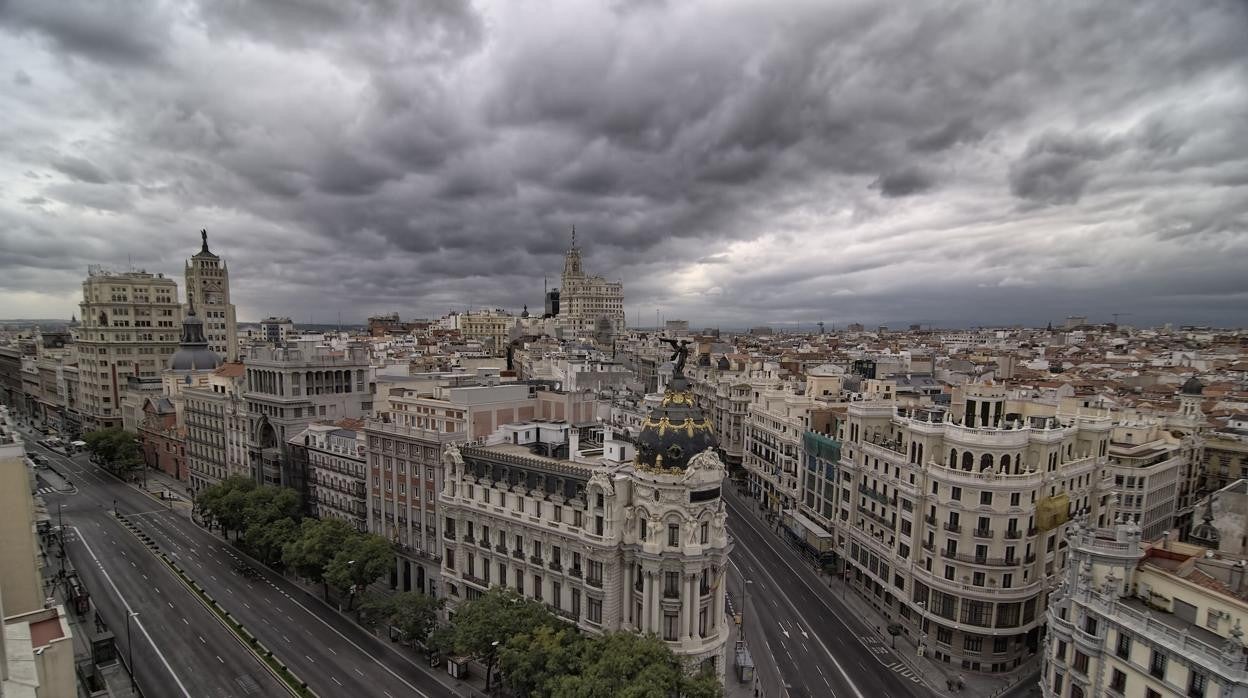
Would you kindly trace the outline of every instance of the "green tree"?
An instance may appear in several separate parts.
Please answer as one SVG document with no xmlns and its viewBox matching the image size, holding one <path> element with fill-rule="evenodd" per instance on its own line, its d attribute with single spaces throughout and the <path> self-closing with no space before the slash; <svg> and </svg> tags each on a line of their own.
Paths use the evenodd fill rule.
<svg viewBox="0 0 1248 698">
<path fill-rule="evenodd" d="M 283 562 L 298 574 L 306 578 L 322 583 L 324 596 L 328 601 L 329 595 L 329 587 L 325 576 L 326 568 L 330 562 L 356 532 L 344 521 L 332 519 L 306 519 L 302 522 L 298 536 L 285 546 L 283 553 Z"/>
<path fill-rule="evenodd" d="M 143 466 L 142 454 L 136 435 L 117 427 L 89 432 L 83 438 L 89 451 L 98 463 L 119 476 Z"/>
<path fill-rule="evenodd" d="M 392 626 L 399 630 L 406 641 L 424 644 L 436 626 L 438 612 L 444 605 L 444 600 L 435 598 L 419 592 L 405 592 L 400 594 L 370 595 L 361 605 L 361 613 L 364 620 L 371 625 L 381 625 Z"/>
<path fill-rule="evenodd" d="M 438 637 L 437 648 L 455 655 L 471 656 L 487 663 L 487 687 L 491 684 L 493 664 L 502 648 L 502 644 L 514 636 L 534 633 L 541 627 L 558 628 L 562 623 L 539 602 L 522 597 L 513 591 L 502 587 L 494 587 L 481 596 L 458 606 L 450 631 Z"/>
<path fill-rule="evenodd" d="M 663 698 L 674 695 L 692 698 L 720 698 L 723 690 L 714 674 L 702 673 L 692 676 L 686 674 L 680 662 L 666 644 L 653 635 L 642 635 L 626 632 L 614 632 L 585 638 L 571 671 L 551 676 L 539 693 L 556 698 Z"/>
<path fill-rule="evenodd" d="M 395 562 L 393 550 L 389 542 L 383 537 L 373 534 L 356 534 L 346 539 L 343 546 L 337 551 L 326 566 L 324 572 L 324 581 L 343 595 L 348 597 L 347 609 L 353 606 L 357 589 L 360 593 L 368 585 L 390 571 Z"/>
<path fill-rule="evenodd" d="M 544 624 L 529 633 L 524 633 L 511 637 L 499 651 L 499 669 L 511 691 L 521 698 L 545 695 L 556 678 L 576 671 L 585 639 L 571 627 L 562 624 L 558 629 Z"/>
<path fill-rule="evenodd" d="M 281 568 L 285 546 L 297 537 L 300 529 L 294 518 L 286 517 L 264 525 L 251 525 L 247 528 L 242 540 L 248 552 L 265 564 L 271 567 Z"/>
</svg>

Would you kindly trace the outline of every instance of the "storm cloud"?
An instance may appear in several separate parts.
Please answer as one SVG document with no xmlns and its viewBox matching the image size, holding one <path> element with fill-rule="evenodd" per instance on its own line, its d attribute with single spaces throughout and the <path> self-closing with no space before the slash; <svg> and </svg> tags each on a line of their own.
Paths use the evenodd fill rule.
<svg viewBox="0 0 1248 698">
<path fill-rule="evenodd" d="M 0 316 L 69 316 L 88 263 L 178 273 L 206 227 L 213 250 L 227 259 L 241 319 L 284 313 L 300 321 L 360 320 L 374 311 L 424 317 L 472 307 L 539 307 L 544 277 L 556 280 L 573 225 L 591 271 L 624 281 L 629 320 L 684 316 L 696 326 L 807 323 L 1039 324 L 1070 314 L 1132 313 L 1132 321 L 1247 325 L 1248 184 L 1248 10 L 1242 2 L 1109 2 L 1083 7 L 947 2 L 457 2 L 446 0 L 135 3 L 15 0 L 0 5 L 0 59 L 12 75 L 0 95 Z"/>
</svg>

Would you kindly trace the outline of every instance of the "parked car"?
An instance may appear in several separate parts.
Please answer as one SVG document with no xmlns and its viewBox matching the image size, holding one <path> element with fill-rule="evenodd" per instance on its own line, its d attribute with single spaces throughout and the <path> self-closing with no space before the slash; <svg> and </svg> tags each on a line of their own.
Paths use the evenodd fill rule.
<svg viewBox="0 0 1248 698">
<path fill-rule="evenodd" d="M 41 455 L 36 455 L 32 458 L 37 468 L 46 468 L 50 466 L 50 462 L 47 456 Z"/>
</svg>

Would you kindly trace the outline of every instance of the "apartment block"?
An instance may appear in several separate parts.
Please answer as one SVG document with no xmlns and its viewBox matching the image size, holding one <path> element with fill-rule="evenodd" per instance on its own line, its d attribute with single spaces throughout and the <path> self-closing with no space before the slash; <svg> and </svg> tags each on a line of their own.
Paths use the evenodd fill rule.
<svg viewBox="0 0 1248 698">
<path fill-rule="evenodd" d="M 242 363 L 227 363 L 214 370 L 207 378 L 207 385 L 183 389 L 182 394 L 186 439 L 186 453 L 191 489 L 196 492 L 219 482 L 227 477 L 250 474 L 247 462 L 246 439 L 242 431 L 247 419 L 246 407 L 242 395 L 242 381 L 245 369 Z"/>
<path fill-rule="evenodd" d="M 311 513 L 318 518 L 334 518 L 344 521 L 360 532 L 367 530 L 365 505 L 366 495 L 366 454 L 362 420 L 341 420 L 337 423 L 309 425 L 303 432 L 292 437 L 292 441 L 303 448 L 308 468 L 307 478 L 308 502 Z"/>
<path fill-rule="evenodd" d="M 178 346 L 180 337 L 181 312 L 176 281 L 161 274 L 141 272 L 112 272 L 92 265 L 83 284 L 83 300 L 80 304 L 81 321 L 77 344 L 84 430 L 122 426 L 121 398 L 128 377 L 156 378 Z"/>
<path fill-rule="evenodd" d="M 955 391 L 948 406 L 901 407 L 887 400 L 852 402 L 839 432 L 842 451 L 836 531 L 850 587 L 913 635 L 934 659 L 968 671 L 1007 672 L 1040 649 L 1048 590 L 1066 565 L 1065 532 L 1072 514 L 1083 513 L 1104 524 L 1114 483 L 1107 470 L 1112 419 L 1100 410 L 1060 412 L 1055 404 L 1012 395 L 1004 387 L 972 383 Z"/>
<path fill-rule="evenodd" d="M 1070 530 L 1070 560 L 1061 585 L 1053 593 L 1046 612 L 1047 633 L 1041 687 L 1045 698 L 1092 698 L 1098 696 L 1161 698 L 1201 698 L 1248 696 L 1248 670 L 1243 627 L 1248 621 L 1248 576 L 1243 558 L 1212 553 L 1204 548 L 1164 539 L 1142 544 L 1139 527 L 1132 522 L 1098 529 L 1081 521 Z"/>
</svg>

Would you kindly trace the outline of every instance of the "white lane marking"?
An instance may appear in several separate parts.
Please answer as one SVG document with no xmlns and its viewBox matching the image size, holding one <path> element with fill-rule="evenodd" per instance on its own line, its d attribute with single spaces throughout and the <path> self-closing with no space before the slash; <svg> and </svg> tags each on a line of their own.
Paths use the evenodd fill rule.
<svg viewBox="0 0 1248 698">
<path fill-rule="evenodd" d="M 202 644 L 206 644 L 206 643 L 205 639 L 201 636 L 198 636 L 198 638 L 201 643 Z"/>
<path fill-rule="evenodd" d="M 860 691 L 841 664 L 818 635 L 814 638 L 821 648 L 832 662 L 857 698 L 865 698 L 864 694 Z M 752 558 L 757 564 L 757 570 L 769 579 L 774 589 L 783 588 L 762 563 L 760 559 L 743 545 L 739 549 Z M 800 618 L 804 616 L 787 596 L 782 598 L 786 604 L 792 610 L 794 617 Z M 792 570 L 798 577 L 796 570 Z"/>
<path fill-rule="evenodd" d="M 337 652 L 331 648 L 327 647 L 326 647 L 332 654 L 337 655 Z"/>
<path fill-rule="evenodd" d="M 220 663 L 224 664 L 224 660 L 218 655 L 216 655 L 216 657 Z"/>
<path fill-rule="evenodd" d="M 353 667 L 355 672 L 363 678 L 364 674 L 358 667 Z"/>
<path fill-rule="evenodd" d="M 343 685 L 336 677 L 331 676 L 331 678 L 334 682 L 340 686 L 344 686 Z"/>
<path fill-rule="evenodd" d="M 79 540 L 86 548 L 108 583 L 123 605 L 128 617 L 134 612 L 111 578 L 81 532 L 75 525 L 73 529 Z M 190 694 L 146 629 L 140 618 L 136 617 L 134 621 L 174 680 L 178 688 L 186 698 L 192 698 Z"/>
<path fill-rule="evenodd" d="M 284 634 L 282 636 L 285 641 L 289 643 L 291 642 L 290 638 Z"/>
<path fill-rule="evenodd" d="M 189 626 L 189 623 L 185 617 L 181 618 L 181 619 L 184 624 Z"/>
<path fill-rule="evenodd" d="M 310 656 L 305 654 L 305 658 L 310 662 L 315 664 L 315 660 L 311 657 Z"/>
</svg>

